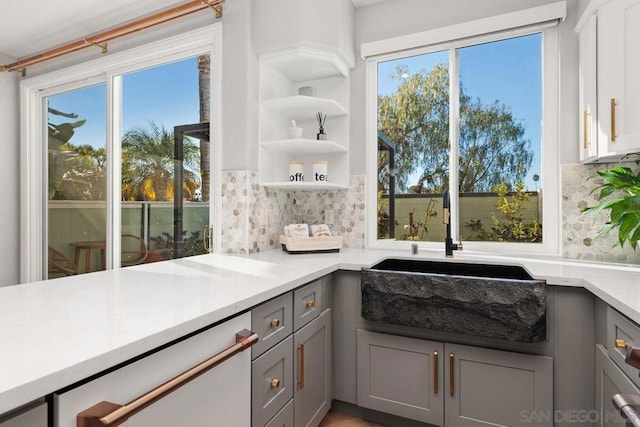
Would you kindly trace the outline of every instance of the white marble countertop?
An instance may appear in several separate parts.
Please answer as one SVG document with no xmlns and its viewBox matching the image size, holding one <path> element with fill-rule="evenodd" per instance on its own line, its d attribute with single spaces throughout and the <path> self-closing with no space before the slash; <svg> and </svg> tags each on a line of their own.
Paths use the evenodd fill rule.
<svg viewBox="0 0 640 427">
<path fill-rule="evenodd" d="M 433 252 L 424 251 L 414 257 L 405 251 L 367 249 L 343 249 L 339 254 L 289 255 L 277 250 L 244 256 L 214 254 L 20 285 L 0 288 L 0 414 L 4 413 L 194 331 L 248 309 L 262 302 L 336 270 L 358 270 L 390 257 L 444 260 L 443 251 Z M 635 321 L 640 324 L 640 267 L 609 264 L 598 264 L 555 259 L 479 254 L 460 252 L 450 261 L 479 262 L 523 265 L 535 278 L 546 279 L 551 285 L 582 286 Z"/>
</svg>

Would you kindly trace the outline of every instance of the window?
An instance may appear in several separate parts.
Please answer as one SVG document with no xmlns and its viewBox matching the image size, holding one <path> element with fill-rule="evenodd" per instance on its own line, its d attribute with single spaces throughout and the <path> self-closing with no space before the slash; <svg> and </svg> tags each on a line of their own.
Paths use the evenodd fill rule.
<svg viewBox="0 0 640 427">
<path fill-rule="evenodd" d="M 219 169 L 219 114 L 209 118 L 209 111 L 219 111 L 220 55 L 218 43 L 220 28 L 218 24 L 213 26 L 57 72 L 24 80 L 22 84 L 23 114 L 23 148 L 26 153 L 24 165 L 26 170 L 43 171 L 24 177 L 22 201 L 27 217 L 22 226 L 23 246 L 22 281 L 37 280 L 204 253 L 202 229 L 217 222 L 216 207 L 219 196 L 215 178 Z M 39 129 L 47 129 L 43 136 Z"/>
<path fill-rule="evenodd" d="M 486 36 L 466 37 L 459 40 L 368 56 L 368 88 L 367 115 L 369 207 L 368 245 L 399 246 L 401 241 L 421 242 L 424 247 L 439 247 L 445 236 L 443 221 L 443 191 L 449 190 L 451 197 L 451 228 L 454 240 L 463 240 L 467 248 L 488 250 L 512 248 L 516 251 L 558 253 L 558 239 L 557 190 L 557 100 L 557 30 L 557 25 L 545 24 Z"/>
</svg>

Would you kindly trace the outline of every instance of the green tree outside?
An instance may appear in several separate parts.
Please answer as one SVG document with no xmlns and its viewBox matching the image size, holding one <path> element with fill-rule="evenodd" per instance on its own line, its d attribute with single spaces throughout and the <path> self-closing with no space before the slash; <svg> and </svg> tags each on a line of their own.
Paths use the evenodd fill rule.
<svg viewBox="0 0 640 427">
<path fill-rule="evenodd" d="M 407 73 L 406 67 L 398 67 L 392 78 L 403 81 L 393 95 L 378 96 L 378 116 L 379 130 L 395 143 L 396 151 L 395 167 L 397 191 L 401 193 L 408 190 L 410 174 L 419 171 L 421 176 L 415 192 L 439 193 L 448 187 L 449 173 L 449 74 L 447 65 L 438 64 L 430 71 L 421 71 L 404 80 L 401 76 Z M 530 141 L 524 138 L 525 128 L 513 115 L 509 106 L 497 102 L 487 105 L 467 95 L 461 82 L 460 90 L 459 175 L 459 192 L 489 192 L 497 185 L 504 183 L 510 189 L 525 178 L 533 158 Z M 378 190 L 387 191 L 389 174 L 387 154 L 381 152 L 378 157 Z"/>
</svg>

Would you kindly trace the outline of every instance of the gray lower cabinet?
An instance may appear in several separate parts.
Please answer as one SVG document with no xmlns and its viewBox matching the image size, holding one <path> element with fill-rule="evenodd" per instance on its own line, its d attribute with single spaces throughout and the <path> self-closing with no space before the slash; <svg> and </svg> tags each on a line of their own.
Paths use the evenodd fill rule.
<svg viewBox="0 0 640 427">
<path fill-rule="evenodd" d="M 297 379 L 294 394 L 295 427 L 314 427 L 318 425 L 330 409 L 332 397 L 331 376 L 331 309 L 325 309 L 321 315 L 309 323 L 294 334 L 295 360 Z"/>
<path fill-rule="evenodd" d="M 526 426 L 553 426 L 553 358 L 446 343 L 444 347 L 447 390 L 445 400 L 445 426 L 450 427 L 501 426 L 509 427 Z"/>
<path fill-rule="evenodd" d="M 451 427 L 500 426 L 510 427 L 525 426 L 553 426 L 553 361 L 551 357 L 530 355 L 391 335 L 358 330 L 358 405 L 364 407 L 435 425 Z"/>
<path fill-rule="evenodd" d="M 263 332 L 263 338 L 254 347 L 251 375 L 252 379 L 252 427 L 316 427 L 330 409 L 332 398 L 332 345 L 331 276 L 326 276 L 264 303 L 252 309 L 252 320 L 255 330 Z"/>
<path fill-rule="evenodd" d="M 274 417 L 265 427 L 294 427 L 294 405 L 293 400 L 290 400 L 288 404 L 277 413 Z"/>
<path fill-rule="evenodd" d="M 596 404 L 597 418 L 596 427 L 602 427 L 625 426 L 626 424 L 624 419 L 615 408 L 612 402 L 612 397 L 616 394 L 629 394 L 640 395 L 640 391 L 618 366 L 614 362 L 607 353 L 607 349 L 600 345 L 596 345 L 596 393 L 595 398 Z"/>
<path fill-rule="evenodd" d="M 37 403 L 18 410 L 14 412 L 0 416 L 0 427 L 47 427 L 47 405 L 43 402 Z"/>
<path fill-rule="evenodd" d="M 442 377 L 443 365 L 443 344 L 438 342 L 358 330 L 358 406 L 364 407 L 399 416 L 435 425 L 444 425 L 444 382 Z"/>
<path fill-rule="evenodd" d="M 264 426 L 271 419 L 292 399 L 294 387 L 293 370 L 293 337 L 290 336 L 252 362 L 252 426 Z"/>
</svg>

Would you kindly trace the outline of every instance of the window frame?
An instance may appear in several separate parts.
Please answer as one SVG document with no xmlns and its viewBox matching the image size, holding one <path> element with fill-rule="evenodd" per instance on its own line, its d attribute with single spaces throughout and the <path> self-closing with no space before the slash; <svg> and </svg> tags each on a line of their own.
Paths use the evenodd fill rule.
<svg viewBox="0 0 640 427">
<path fill-rule="evenodd" d="M 367 221 L 366 246 L 372 248 L 407 249 L 411 243 L 418 243 L 421 249 L 443 250 L 443 243 L 437 242 L 386 240 L 377 238 L 377 77 L 378 63 L 401 58 L 445 50 L 449 51 L 450 104 L 449 108 L 450 172 L 453 178 L 449 180 L 452 195 L 451 202 L 451 227 L 454 241 L 459 239 L 459 205 L 457 187 L 458 172 L 459 80 L 457 49 L 537 33 L 542 34 L 542 95 L 541 172 L 544 189 L 542 214 L 543 238 L 541 243 L 494 242 L 482 241 L 464 241 L 465 250 L 499 253 L 516 253 L 560 255 L 560 226 L 561 222 L 559 180 L 559 121 L 560 117 L 559 100 L 560 87 L 559 30 L 557 21 L 539 23 L 513 29 L 499 29 L 488 34 L 468 35 L 445 42 L 441 41 L 444 35 L 452 36 L 452 27 L 424 32 L 421 47 L 416 47 L 416 35 L 407 36 L 404 49 L 400 38 L 392 39 L 392 43 L 386 41 L 369 43 L 361 49 L 372 56 L 366 57 L 366 131 Z M 471 22 L 470 27 L 483 27 Z M 384 51 L 393 45 L 393 51 Z M 502 15 L 495 19 L 501 22 Z"/>
<path fill-rule="evenodd" d="M 149 43 L 77 65 L 68 67 L 23 80 L 20 85 L 21 176 L 20 273 L 20 283 L 43 280 L 45 276 L 47 237 L 46 229 L 47 219 L 47 157 L 46 153 L 47 133 L 47 115 L 44 104 L 45 98 L 56 94 L 97 84 L 106 84 L 107 206 L 107 219 L 106 230 L 107 242 L 106 269 L 120 268 L 120 239 L 114 237 L 120 235 L 121 226 L 120 199 L 121 190 L 120 177 L 121 137 L 119 101 L 122 75 L 131 72 L 204 54 L 210 55 L 211 61 L 210 87 L 211 91 L 210 121 L 211 171 L 210 221 L 215 230 L 220 230 L 221 113 L 222 73 L 222 22 Z M 213 247 L 215 251 L 220 251 L 220 239 L 215 239 Z"/>
</svg>

